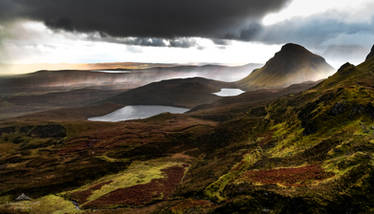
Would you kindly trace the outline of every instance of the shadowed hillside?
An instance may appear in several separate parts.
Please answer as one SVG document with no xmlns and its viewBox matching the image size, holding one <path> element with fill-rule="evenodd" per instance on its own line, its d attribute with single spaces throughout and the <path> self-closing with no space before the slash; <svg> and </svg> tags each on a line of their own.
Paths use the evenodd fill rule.
<svg viewBox="0 0 374 214">
<path fill-rule="evenodd" d="M 325 78 L 333 73 L 333 69 L 323 58 L 312 53 L 303 47 L 295 44 L 286 44 L 275 56 L 266 63 L 264 67 L 254 70 L 249 76 L 242 80 L 238 81 L 238 84 L 242 87 L 251 90 L 261 88 L 279 88 L 286 87 L 292 84 L 305 82 L 308 81 L 317 81 Z"/>
<path fill-rule="evenodd" d="M 82 88 L 84 89 L 71 90 L 63 92 L 53 92 L 40 94 L 30 95 L 25 94 L 16 96 L 7 97 L 0 101 L 0 120 L 8 118 L 17 117 L 27 115 L 32 113 L 48 111 L 56 109 L 67 108 L 75 108 L 94 105 L 99 102 L 126 91 L 127 90 L 110 90 L 90 88 Z"/>
</svg>

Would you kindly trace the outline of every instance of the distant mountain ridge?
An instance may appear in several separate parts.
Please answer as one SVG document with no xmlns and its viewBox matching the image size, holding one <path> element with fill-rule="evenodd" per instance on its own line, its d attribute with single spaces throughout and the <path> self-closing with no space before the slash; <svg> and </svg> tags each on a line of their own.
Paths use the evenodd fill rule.
<svg viewBox="0 0 374 214">
<path fill-rule="evenodd" d="M 286 87 L 291 85 L 308 81 L 316 81 L 324 78 L 333 73 L 334 69 L 333 67 L 329 65 L 323 57 L 316 55 L 300 45 L 290 43 L 283 46 L 281 50 L 272 58 L 262 68 L 254 70 L 250 75 L 242 80 L 238 81 L 238 85 L 249 90 L 261 88 L 279 88 Z"/>
</svg>

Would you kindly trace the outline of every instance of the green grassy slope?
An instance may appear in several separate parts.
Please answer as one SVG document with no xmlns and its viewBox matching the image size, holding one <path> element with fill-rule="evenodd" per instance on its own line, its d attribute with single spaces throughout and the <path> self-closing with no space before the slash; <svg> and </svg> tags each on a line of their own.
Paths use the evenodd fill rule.
<svg viewBox="0 0 374 214">
<path fill-rule="evenodd" d="M 219 212 L 231 212 L 239 210 L 248 212 L 261 213 L 267 211 L 271 213 L 343 213 L 348 211 L 352 213 L 364 213 L 373 212 L 374 192 L 373 180 L 374 176 L 374 79 L 374 60 L 370 60 L 356 67 L 349 64 L 344 65 L 336 74 L 315 87 L 296 96 L 284 97 L 266 107 L 266 115 L 260 123 L 264 128 L 254 134 L 249 134 L 249 140 L 256 148 L 250 151 L 225 174 L 216 181 L 205 188 L 205 195 L 210 199 L 224 204 L 214 211 Z"/>
</svg>

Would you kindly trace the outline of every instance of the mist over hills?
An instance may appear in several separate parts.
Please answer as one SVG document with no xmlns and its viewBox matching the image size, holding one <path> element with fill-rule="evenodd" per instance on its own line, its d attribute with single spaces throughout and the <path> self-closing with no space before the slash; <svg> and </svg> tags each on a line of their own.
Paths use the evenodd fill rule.
<svg viewBox="0 0 374 214">
<path fill-rule="evenodd" d="M 286 87 L 292 84 L 305 82 L 308 81 L 315 81 L 323 79 L 334 73 L 334 69 L 320 56 L 316 55 L 299 45 L 290 43 L 283 46 L 281 50 L 261 68 L 255 70 L 247 77 L 237 82 L 242 87 L 251 90 L 261 88 L 277 88 Z"/>
<path fill-rule="evenodd" d="M 193 107 L 200 104 L 205 104 L 220 98 L 211 94 L 220 90 L 218 86 L 233 85 L 217 81 L 217 83 L 213 84 L 214 80 L 202 80 L 198 83 L 190 80 L 179 80 L 180 85 L 173 87 L 168 82 L 164 81 L 160 84 L 165 84 L 162 88 L 156 84 L 150 83 L 165 80 L 179 78 L 207 77 L 218 80 L 233 81 L 240 79 L 250 73 L 253 69 L 262 66 L 259 64 L 249 64 L 241 66 L 232 66 L 210 65 L 197 66 L 187 65 L 144 64 L 134 63 L 117 63 L 113 64 L 106 64 L 90 65 L 96 68 L 100 67 L 103 70 L 71 70 L 49 71 L 40 71 L 29 74 L 5 77 L 0 77 L 0 96 L 5 100 L 1 102 L 0 111 L 0 119 L 12 117 L 61 108 L 78 107 L 101 103 L 106 100 L 115 100 L 115 103 L 124 104 L 170 104 L 187 107 Z M 135 90 L 124 96 L 124 100 L 120 100 L 118 98 L 108 99 L 131 89 Z M 145 93 L 145 91 L 137 88 L 148 84 L 151 84 L 152 89 Z M 122 69 L 113 69 L 121 65 Z M 104 66 L 109 66 L 110 69 L 106 70 Z M 173 80 L 171 80 L 172 85 L 175 85 Z M 211 85 L 215 85 L 213 91 Z"/>
<path fill-rule="evenodd" d="M 280 93 L 277 91 L 268 91 L 268 93 L 259 92 L 263 89 L 279 89 L 288 87 L 293 84 L 317 81 L 325 78 L 335 70 L 321 57 L 311 53 L 303 47 L 295 44 L 286 44 L 273 58 L 268 61 L 264 67 L 255 70 L 247 77 L 237 82 L 229 83 L 221 82 L 200 78 L 172 80 L 166 80 L 149 84 L 145 86 L 130 90 L 107 100 L 109 102 L 124 105 L 167 105 L 191 108 L 204 104 L 209 104 L 222 99 L 212 94 L 218 91 L 222 88 L 241 88 L 245 90 L 254 90 L 264 96 L 273 97 L 288 94 L 284 92 Z M 206 72 L 206 76 L 212 77 L 222 72 L 229 76 L 237 74 L 231 71 L 223 72 L 228 68 L 219 66 L 207 65 L 208 66 L 197 67 L 191 66 L 179 67 L 180 71 L 185 69 L 193 72 L 197 70 L 200 71 L 200 76 Z M 312 87 L 313 83 L 307 83 L 304 87 L 300 87 L 300 91 L 307 89 L 307 85 Z M 239 67 L 244 70 L 248 74 L 249 65 Z M 175 69 L 171 67 L 162 69 L 163 71 Z"/>
<path fill-rule="evenodd" d="M 232 67 L 216 65 L 190 66 L 192 65 L 181 66 L 158 64 L 125 63 L 119 64 L 97 64 L 102 68 L 109 66 L 110 70 L 77 70 L 43 71 L 22 75 L 0 78 L 0 94 L 7 106 L 0 108 L 1 118 L 20 116 L 32 113 L 61 108 L 69 108 L 100 104 L 107 102 L 117 105 L 166 105 L 193 108 L 203 104 L 210 104 L 222 99 L 213 94 L 223 88 L 240 88 L 244 90 L 257 91 L 265 96 L 273 97 L 285 94 L 270 90 L 264 94 L 259 90 L 268 89 L 280 89 L 296 83 L 320 80 L 321 78 L 325 78 L 332 69 L 323 58 L 313 54 L 301 46 L 294 44 L 286 44 L 280 51 L 261 68 L 255 69 L 261 66 L 260 64 L 250 64 Z M 116 66 L 127 66 L 128 69 L 112 69 Z M 188 78 L 184 79 L 174 80 L 176 78 Z M 61 100 L 69 100 L 62 103 Z M 305 85 L 314 85 L 309 83 Z"/>
<path fill-rule="evenodd" d="M 236 81 L 244 77 L 254 69 L 260 67 L 262 64 L 249 64 L 241 66 L 232 66 L 234 67 L 216 65 L 194 66 L 160 66 L 157 64 L 133 64 L 127 65 L 125 66 L 130 66 L 129 69 L 113 69 L 113 65 L 108 64 L 110 69 L 104 69 L 106 64 L 99 64 L 103 69 L 100 70 L 71 70 L 49 71 L 40 71 L 29 74 L 5 77 L 0 77 L 0 95 L 8 95 L 14 93 L 30 92 L 43 93 L 53 90 L 56 91 L 65 91 L 74 89 L 78 89 L 90 87 L 105 87 L 105 89 L 133 89 L 150 83 L 168 79 L 200 77 L 229 82 Z"/>
</svg>

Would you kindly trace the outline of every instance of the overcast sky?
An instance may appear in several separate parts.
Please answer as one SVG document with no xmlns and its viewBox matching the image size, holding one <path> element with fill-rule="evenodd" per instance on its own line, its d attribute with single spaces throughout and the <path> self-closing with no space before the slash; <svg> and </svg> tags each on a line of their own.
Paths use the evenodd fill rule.
<svg viewBox="0 0 374 214">
<path fill-rule="evenodd" d="M 121 0 L 0 0 L 0 64 L 73 63 L 120 62 L 194 63 L 244 64 L 249 63 L 265 63 L 283 44 L 291 42 L 301 44 L 312 51 L 325 57 L 335 68 L 348 61 L 357 64 L 363 60 L 374 42 L 374 0 L 366 0 L 243 0 Z M 0 69 L 0 73 L 6 71 Z"/>
</svg>

